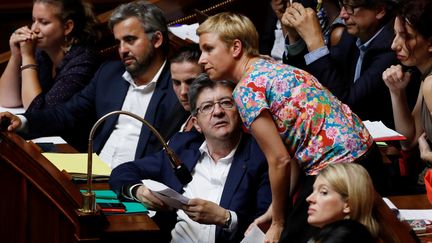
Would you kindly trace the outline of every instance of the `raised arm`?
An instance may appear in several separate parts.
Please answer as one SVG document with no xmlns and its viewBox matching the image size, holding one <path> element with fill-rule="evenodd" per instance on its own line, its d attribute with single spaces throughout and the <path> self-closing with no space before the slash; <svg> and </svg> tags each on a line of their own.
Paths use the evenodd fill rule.
<svg viewBox="0 0 432 243">
<path fill-rule="evenodd" d="M 382 74 L 382 78 L 389 89 L 391 98 L 395 127 L 397 131 L 405 136 L 408 140 L 401 141 L 402 149 L 409 149 L 417 144 L 417 140 L 423 132 L 421 121 L 421 114 L 422 92 L 420 91 L 418 96 L 416 104 L 412 112 L 409 110 L 405 89 L 409 82 L 411 77 L 411 72 L 403 72 L 401 65 L 392 65 Z M 422 83 L 420 87 L 420 90 L 424 89 Z"/>
<path fill-rule="evenodd" d="M 9 43 L 11 54 L 9 61 L 0 79 L 0 105 L 6 107 L 17 107 L 22 105 L 21 92 L 21 72 L 20 67 L 22 64 L 22 56 L 21 45 L 32 38 L 32 33 L 28 27 L 24 26 L 15 31 L 10 37 Z"/>
</svg>

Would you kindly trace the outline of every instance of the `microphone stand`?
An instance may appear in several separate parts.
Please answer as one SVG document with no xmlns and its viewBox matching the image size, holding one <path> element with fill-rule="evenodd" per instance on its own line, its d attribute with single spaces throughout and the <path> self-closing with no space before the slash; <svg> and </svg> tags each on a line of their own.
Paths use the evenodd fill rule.
<svg viewBox="0 0 432 243">
<path fill-rule="evenodd" d="M 82 193 L 83 197 L 83 208 L 79 209 L 80 212 L 88 214 L 96 213 L 96 197 L 94 192 L 92 192 L 92 171 L 93 139 L 94 134 L 96 130 L 103 121 L 108 117 L 112 115 L 117 115 L 123 114 L 134 118 L 140 121 L 149 128 L 161 143 L 170 161 L 175 174 L 181 183 L 184 185 L 188 184 L 192 179 L 192 177 L 190 173 L 174 152 L 166 143 L 163 138 L 157 130 L 148 122 L 141 117 L 137 115 L 127 111 L 113 111 L 101 117 L 93 126 L 90 132 L 88 142 L 88 153 L 87 176 L 87 190 Z"/>
</svg>

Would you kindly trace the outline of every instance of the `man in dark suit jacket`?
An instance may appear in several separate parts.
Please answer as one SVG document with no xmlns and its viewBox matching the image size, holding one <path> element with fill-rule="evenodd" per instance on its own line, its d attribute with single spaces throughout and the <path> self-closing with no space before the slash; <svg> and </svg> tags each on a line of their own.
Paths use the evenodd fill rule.
<svg viewBox="0 0 432 243">
<path fill-rule="evenodd" d="M 338 44 L 329 49 L 324 43 L 323 37 L 319 36 L 321 32 L 313 10 L 304 8 L 300 5 L 296 4 L 289 8 L 282 18 L 282 22 L 291 23 L 291 31 L 296 30 L 304 42 L 307 50 L 300 52 L 296 52 L 294 46 L 300 47 L 301 41 L 295 43 L 291 39 L 285 62 L 308 71 L 313 75 L 336 96 L 347 105 L 363 120 L 382 120 L 387 126 L 394 127 L 392 108 L 389 92 L 381 77 L 384 69 L 399 62 L 391 48 L 394 33 L 393 26 L 395 0 L 356 0 L 340 2 L 342 8 L 340 14 L 346 25 L 345 29 Z M 417 96 L 418 86 L 415 81 L 410 83 L 414 83 L 409 88 L 410 105 L 414 105 Z M 294 33 L 289 36 L 296 36 Z"/>
<path fill-rule="evenodd" d="M 269 182 L 267 161 L 253 138 L 242 131 L 239 115 L 231 95 L 234 84 L 226 81 L 212 82 L 204 74 L 190 85 L 189 97 L 192 114 L 192 120 L 197 131 L 185 132 L 180 132 L 173 136 L 170 142 L 170 146 L 178 155 L 192 173 L 193 179 L 188 185 L 183 186 L 175 176 L 167 156 L 163 151 L 136 161 L 125 163 L 114 169 L 110 178 L 110 186 L 120 197 L 140 201 L 152 209 L 166 208 L 165 204 L 151 193 L 142 183 L 141 179 L 152 179 L 160 182 L 190 198 L 188 204 L 183 206 L 182 210 L 177 210 L 177 221 L 172 232 L 172 242 L 239 242 L 249 224 L 258 216 L 265 212 L 271 201 L 271 192 Z M 171 217 L 175 217 L 175 213 L 171 213 Z"/>
<path fill-rule="evenodd" d="M 93 123 L 98 119 L 110 112 L 118 110 L 126 110 L 141 116 L 151 124 L 168 140 L 174 133 L 178 131 L 188 115 L 179 102 L 173 90 L 169 66 L 166 61 L 168 49 L 168 29 L 162 11 L 154 5 L 143 2 L 132 2 L 118 7 L 112 14 L 109 21 L 109 25 L 113 32 L 115 38 L 119 43 L 119 52 L 121 61 L 113 61 L 103 64 L 97 72 L 91 82 L 83 91 L 72 97 L 70 101 L 49 110 L 30 112 L 23 114 L 27 121 L 25 126 L 26 134 L 33 137 L 60 135 L 65 131 L 73 130 L 76 134 L 83 134 L 88 138 L 89 131 L 74 130 L 78 124 L 85 122 Z M 142 157 L 147 154 L 158 151 L 162 148 L 160 143 L 147 127 L 143 126 L 140 122 L 125 116 L 111 116 L 98 129 L 94 137 L 94 150 L 100 154 L 102 159 L 113 167 L 121 163 Z M 13 116 L 12 121 L 18 119 Z M 21 121 L 17 120 L 19 126 Z M 11 129 L 17 128 L 13 125 Z"/>
</svg>

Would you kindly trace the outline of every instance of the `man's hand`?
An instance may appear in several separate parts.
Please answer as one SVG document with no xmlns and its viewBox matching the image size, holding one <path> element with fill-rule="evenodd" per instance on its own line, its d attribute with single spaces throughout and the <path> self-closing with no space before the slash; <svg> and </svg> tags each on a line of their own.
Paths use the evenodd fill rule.
<svg viewBox="0 0 432 243">
<path fill-rule="evenodd" d="M 204 224 L 209 224 L 224 225 L 227 218 L 228 211 L 217 204 L 213 202 L 201 199 L 192 199 L 188 201 L 188 205 L 186 205 L 182 208 L 187 215 L 193 220 L 199 223 Z"/>
<path fill-rule="evenodd" d="M 2 126 L 1 128 L 3 129 L 4 127 L 7 131 L 11 132 L 15 131 L 20 128 L 22 123 L 20 119 L 15 115 L 9 112 L 1 112 L 0 115 L 0 123 Z"/>
<path fill-rule="evenodd" d="M 152 192 L 146 187 L 146 186 L 142 185 L 137 188 L 135 197 L 145 205 L 148 209 L 155 210 L 161 210 L 168 211 L 173 209 L 167 205 L 162 201 L 158 198 L 154 196 Z"/>
<path fill-rule="evenodd" d="M 295 29 L 298 34 L 305 42 L 308 48 L 309 52 L 313 51 L 325 45 L 321 27 L 316 13 L 313 9 L 309 8 L 304 8 L 304 6 L 298 3 L 294 3 L 287 8 L 281 20 L 282 24 L 291 28 Z"/>
</svg>

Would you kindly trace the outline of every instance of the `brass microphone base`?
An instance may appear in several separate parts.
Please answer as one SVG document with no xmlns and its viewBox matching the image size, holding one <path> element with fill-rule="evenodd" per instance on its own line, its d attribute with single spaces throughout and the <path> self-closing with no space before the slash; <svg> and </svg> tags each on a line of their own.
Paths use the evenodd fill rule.
<svg viewBox="0 0 432 243">
<path fill-rule="evenodd" d="M 79 211 L 85 214 L 93 214 L 97 212 L 96 207 L 96 196 L 94 192 L 84 192 L 82 193 L 83 197 L 83 208 L 80 208 Z"/>
</svg>

